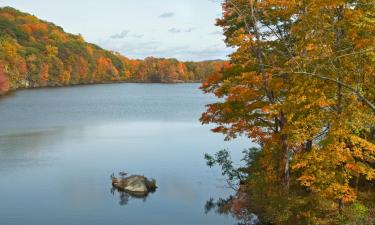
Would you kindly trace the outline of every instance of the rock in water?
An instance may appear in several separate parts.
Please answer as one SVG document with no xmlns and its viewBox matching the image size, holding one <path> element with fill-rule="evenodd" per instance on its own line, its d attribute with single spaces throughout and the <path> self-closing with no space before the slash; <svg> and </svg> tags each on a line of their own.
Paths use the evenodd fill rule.
<svg viewBox="0 0 375 225">
<path fill-rule="evenodd" d="M 155 180 L 148 180 L 146 177 L 138 175 L 133 175 L 131 176 L 119 179 L 115 177 L 112 177 L 112 185 L 116 188 L 121 191 L 130 192 L 136 194 L 146 195 L 150 192 L 154 192 L 156 188 L 156 184 Z"/>
<path fill-rule="evenodd" d="M 147 180 L 145 177 L 137 176 L 131 176 L 123 180 L 126 182 L 126 186 L 124 188 L 125 190 L 133 192 L 148 192 L 148 190 L 146 184 Z"/>
</svg>

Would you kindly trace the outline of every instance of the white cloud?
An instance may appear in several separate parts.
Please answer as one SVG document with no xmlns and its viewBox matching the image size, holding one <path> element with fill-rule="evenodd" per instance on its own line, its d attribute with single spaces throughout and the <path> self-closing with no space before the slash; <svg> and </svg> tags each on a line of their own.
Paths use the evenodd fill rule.
<svg viewBox="0 0 375 225">
<path fill-rule="evenodd" d="M 190 27 L 185 29 L 173 28 L 169 29 L 168 32 L 173 33 L 183 33 L 181 32 L 189 33 L 195 30 L 195 29 L 194 27 Z"/>
<path fill-rule="evenodd" d="M 172 12 L 166 12 L 162 14 L 158 17 L 161 18 L 170 18 L 174 16 L 175 14 Z"/>
<path fill-rule="evenodd" d="M 173 33 L 181 33 L 181 30 L 176 28 L 172 28 L 168 30 L 168 32 Z"/>
<path fill-rule="evenodd" d="M 188 28 L 184 30 L 185 32 L 189 33 L 195 30 L 197 28 L 191 27 Z"/>
<path fill-rule="evenodd" d="M 122 39 L 124 38 L 129 34 L 130 30 L 123 30 L 123 31 L 117 34 L 114 34 L 110 36 L 110 38 L 115 39 Z"/>
<path fill-rule="evenodd" d="M 131 37 L 139 39 L 145 36 L 142 34 L 132 34 Z"/>
</svg>

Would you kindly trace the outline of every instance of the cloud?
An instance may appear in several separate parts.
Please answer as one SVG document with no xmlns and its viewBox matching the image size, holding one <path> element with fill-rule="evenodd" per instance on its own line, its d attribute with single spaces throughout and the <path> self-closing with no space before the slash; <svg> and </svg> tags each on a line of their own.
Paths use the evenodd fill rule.
<svg viewBox="0 0 375 225">
<path fill-rule="evenodd" d="M 168 30 L 168 32 L 173 33 L 181 33 L 181 30 L 176 28 L 172 28 Z"/>
<path fill-rule="evenodd" d="M 170 18 L 174 16 L 176 14 L 172 12 L 166 12 L 162 14 L 158 17 L 161 18 Z"/>
<path fill-rule="evenodd" d="M 110 38 L 113 39 L 122 39 L 124 38 L 129 34 L 130 30 L 124 30 L 120 33 L 111 35 Z"/>
<path fill-rule="evenodd" d="M 220 44 L 221 45 L 214 45 L 206 47 L 196 48 L 192 48 L 189 46 L 179 46 L 175 47 L 165 48 L 158 49 L 153 52 L 149 52 L 152 54 L 159 57 L 169 57 L 176 58 L 180 60 L 199 61 L 207 60 L 222 59 L 227 59 L 227 57 L 233 50 L 224 46 Z"/>
<path fill-rule="evenodd" d="M 137 39 L 140 39 L 145 35 L 141 34 L 137 34 L 133 33 L 129 30 L 123 30 L 123 31 L 117 34 L 114 34 L 109 37 L 112 39 L 125 39 L 123 38 L 129 37 Z"/>
<path fill-rule="evenodd" d="M 188 28 L 184 30 L 185 32 L 189 33 L 196 29 L 197 28 L 191 27 L 189 28 Z"/>
<path fill-rule="evenodd" d="M 173 28 L 169 29 L 168 32 L 173 33 L 183 33 L 181 32 L 189 33 L 196 29 L 197 28 L 191 27 L 185 29 Z"/>
<path fill-rule="evenodd" d="M 134 38 L 135 38 L 139 39 L 143 37 L 145 35 L 141 34 L 132 34 L 134 35 L 130 35 Z"/>
</svg>

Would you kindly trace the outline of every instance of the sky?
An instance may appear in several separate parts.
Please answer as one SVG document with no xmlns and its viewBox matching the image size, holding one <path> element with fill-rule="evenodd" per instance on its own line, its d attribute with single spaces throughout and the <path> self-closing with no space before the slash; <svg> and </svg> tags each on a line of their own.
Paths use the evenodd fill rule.
<svg viewBox="0 0 375 225">
<path fill-rule="evenodd" d="M 86 41 L 96 44 L 106 49 L 116 51 L 128 57 L 142 59 L 149 56 L 169 58 L 176 58 L 180 60 L 191 60 L 196 61 L 218 59 L 225 59 L 232 50 L 225 45 L 223 41 L 222 29 L 215 26 L 215 19 L 221 16 L 221 3 L 217 0 L 102 0 L 0 0 L 0 6 L 10 6 L 25 12 L 31 13 L 41 19 L 46 20 L 64 28 L 67 33 L 82 34 Z"/>
</svg>

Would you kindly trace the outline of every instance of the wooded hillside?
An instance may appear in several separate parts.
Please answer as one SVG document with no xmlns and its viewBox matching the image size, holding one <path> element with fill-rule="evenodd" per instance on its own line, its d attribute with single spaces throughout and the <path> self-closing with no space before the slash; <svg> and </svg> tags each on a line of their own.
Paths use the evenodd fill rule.
<svg viewBox="0 0 375 225">
<path fill-rule="evenodd" d="M 199 81 L 215 71 L 221 70 L 226 63 L 222 61 L 192 62 L 181 62 L 175 59 L 159 59 L 150 57 L 143 60 L 133 60 L 114 52 L 105 50 L 96 45 L 85 42 L 82 36 L 67 33 L 60 27 L 49 22 L 43 21 L 34 16 L 9 7 L 0 8 L 0 94 L 12 89 L 31 87 L 58 86 L 81 84 L 117 82 L 162 82 L 166 83 Z"/>
</svg>

